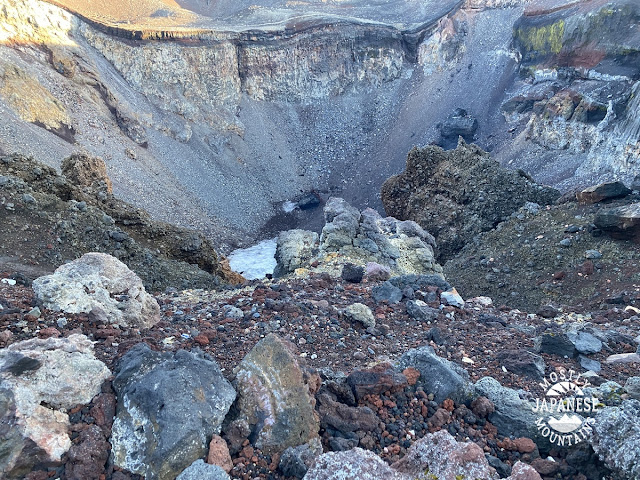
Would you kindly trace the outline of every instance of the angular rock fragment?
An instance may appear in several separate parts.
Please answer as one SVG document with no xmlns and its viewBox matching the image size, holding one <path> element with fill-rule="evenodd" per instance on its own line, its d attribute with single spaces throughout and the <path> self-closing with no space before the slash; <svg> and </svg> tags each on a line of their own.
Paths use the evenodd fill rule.
<svg viewBox="0 0 640 480">
<path fill-rule="evenodd" d="M 445 359 L 438 357 L 430 346 L 426 346 L 417 349 L 413 349 L 405 353 L 400 359 L 397 366 L 400 371 L 411 366 L 421 373 L 417 383 L 423 386 L 425 392 L 434 394 L 434 400 L 439 403 L 449 398 L 461 404 L 471 396 L 472 388 L 467 372 L 461 367 Z"/>
<path fill-rule="evenodd" d="M 634 204 L 607 209 L 603 209 L 597 212 L 594 219 L 595 226 L 602 230 L 611 234 L 614 238 L 627 239 L 632 239 L 636 240 L 640 239 L 640 203 L 632 203 Z"/>
<path fill-rule="evenodd" d="M 396 391 L 405 387 L 408 383 L 407 379 L 404 374 L 397 372 L 389 363 L 381 363 L 371 368 L 359 369 L 352 372 L 347 378 L 347 383 L 352 389 L 357 400 L 359 401 L 365 396 L 371 394 L 380 394 L 387 391 Z"/>
<path fill-rule="evenodd" d="M 40 461 L 58 462 L 72 445 L 68 434 L 69 418 L 66 411 L 78 405 L 88 404 L 100 391 L 102 382 L 111 375 L 109 369 L 94 356 L 92 342 L 84 335 L 73 334 L 66 338 L 31 339 L 13 344 L 0 351 L 0 401 L 2 422 L 0 426 L 0 471 L 10 478 L 20 477 L 22 472 L 28 472 L 34 464 Z"/>
<path fill-rule="evenodd" d="M 279 277 L 295 271 L 296 269 L 306 267 L 310 263 L 313 256 L 317 253 L 318 247 L 318 237 L 317 233 L 304 230 L 296 229 L 283 232 L 278 236 L 275 256 L 277 263 L 274 276 Z"/>
<path fill-rule="evenodd" d="M 254 346 L 237 368 L 235 380 L 238 398 L 234 408 L 236 412 L 229 428 L 238 422 L 246 422 L 250 428 L 252 444 L 266 453 L 274 453 L 306 443 L 318 435 L 319 421 L 314 410 L 315 402 L 311 389 L 316 387 L 309 383 L 309 378 L 299 364 L 292 345 L 287 343 L 274 334 L 270 334 Z"/>
<path fill-rule="evenodd" d="M 537 418 L 532 409 L 530 404 L 521 398 L 515 390 L 502 386 L 498 381 L 491 377 L 483 377 L 475 385 L 476 394 L 485 397 L 493 403 L 495 410 L 488 417 L 489 421 L 498 429 L 498 433 L 505 436 L 522 437 L 532 438 L 536 443 L 543 440 L 536 430 L 536 424 Z"/>
<path fill-rule="evenodd" d="M 112 456 L 114 464 L 137 474 L 145 475 L 147 479 L 172 480 L 194 461 L 206 455 L 211 434 L 219 433 L 223 421 L 236 396 L 234 389 L 222 375 L 217 364 L 204 354 L 183 351 L 161 353 L 152 351 L 143 342 L 133 348 L 119 361 L 113 385 L 118 397 L 117 416 L 112 429 Z"/>
<path fill-rule="evenodd" d="M 194 462 L 177 476 L 175 480 L 230 480 L 231 478 L 223 469 L 216 465 L 211 465 L 206 463 L 201 459 L 199 459 Z"/>
<path fill-rule="evenodd" d="M 617 181 L 613 182 L 607 182 L 597 185 L 589 187 L 576 194 L 576 197 L 579 202 L 583 204 L 591 204 L 600 202 L 611 199 L 624 197 L 630 194 L 631 190 L 626 187 L 622 182 Z"/>
<path fill-rule="evenodd" d="M 372 312 L 370 308 L 362 303 L 354 303 L 346 308 L 344 312 L 345 317 L 353 322 L 358 323 L 362 325 L 366 328 L 375 327 L 376 322 Z"/>
</svg>

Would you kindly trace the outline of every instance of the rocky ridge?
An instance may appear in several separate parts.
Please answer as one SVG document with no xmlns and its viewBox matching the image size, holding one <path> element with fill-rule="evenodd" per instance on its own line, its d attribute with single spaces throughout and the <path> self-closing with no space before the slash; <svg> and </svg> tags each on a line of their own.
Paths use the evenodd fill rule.
<svg viewBox="0 0 640 480">
<path fill-rule="evenodd" d="M 2 260 L 5 273 L 20 272 L 24 281 L 29 282 L 37 276 L 51 272 L 63 263 L 89 252 L 103 252 L 111 254 L 128 263 L 140 276 L 149 289 L 161 289 L 170 285 L 217 286 L 229 281 L 237 281 L 240 277 L 221 264 L 210 242 L 197 232 L 153 220 L 148 213 L 116 198 L 110 191 L 110 182 L 102 160 L 82 155 L 69 156 L 63 163 L 64 176 L 51 168 L 30 158 L 15 155 L 0 157 L 0 193 L 2 201 L 0 216 L 5 227 L 0 242 L 4 252 L 11 253 Z M 18 238 L 12 228 L 22 229 L 23 236 Z"/>
</svg>

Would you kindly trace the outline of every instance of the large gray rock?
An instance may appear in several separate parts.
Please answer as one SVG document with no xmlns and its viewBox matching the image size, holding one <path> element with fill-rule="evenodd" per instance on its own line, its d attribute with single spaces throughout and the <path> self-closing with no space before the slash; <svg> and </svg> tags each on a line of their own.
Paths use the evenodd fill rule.
<svg viewBox="0 0 640 480">
<path fill-rule="evenodd" d="M 308 377 L 299 364 L 294 351 L 295 347 L 273 334 L 269 335 L 258 342 L 237 367 L 235 385 L 238 392 L 238 399 L 234 408 L 237 412 L 230 424 L 231 428 L 239 422 L 248 424 L 255 437 L 254 445 L 266 453 L 280 453 L 289 447 L 293 447 L 306 443 L 319 435 L 319 421 L 314 410 L 315 400 L 311 392 Z"/>
<path fill-rule="evenodd" d="M 537 417 L 533 411 L 531 405 L 520 397 L 515 390 L 502 386 L 498 381 L 491 377 L 483 377 L 475 384 L 475 388 L 477 396 L 483 396 L 490 400 L 494 405 L 495 411 L 489 415 L 488 419 L 498 429 L 498 433 L 505 436 L 520 437 L 525 436 L 531 438 L 535 441 L 543 441 L 536 428 Z"/>
<path fill-rule="evenodd" d="M 222 468 L 216 465 L 212 465 L 205 463 L 202 459 L 198 459 L 177 476 L 175 480 L 230 480 L 231 478 Z"/>
<path fill-rule="evenodd" d="M 311 260 L 318 250 L 318 235 L 314 232 L 297 229 L 282 232 L 278 237 L 275 257 L 277 264 L 274 274 L 277 277 L 282 276 L 295 271 L 296 269 L 308 266 Z"/>
<path fill-rule="evenodd" d="M 624 197 L 630 194 L 632 191 L 619 181 L 612 182 L 608 182 L 597 185 L 591 186 L 577 193 L 576 197 L 579 202 L 585 204 L 591 204 L 615 198 Z"/>
<path fill-rule="evenodd" d="M 61 266 L 51 275 L 40 277 L 33 282 L 33 289 L 39 302 L 49 309 L 71 313 L 90 313 L 100 322 L 111 323 L 126 327 L 148 328 L 158 322 L 160 318 L 158 302 L 146 292 L 141 279 L 124 264 L 114 257 L 101 253 L 87 253 L 77 260 Z"/>
<path fill-rule="evenodd" d="M 151 351 L 146 344 L 140 343 L 133 348 L 119 361 L 113 385 L 118 397 L 117 415 L 112 430 L 112 456 L 114 464 L 152 480 L 173 479 L 194 461 L 206 455 L 211 434 L 220 432 L 222 423 L 236 396 L 234 389 L 222 375 L 217 364 L 205 354 L 181 350 L 175 353 Z"/>
<path fill-rule="evenodd" d="M 112 374 L 105 364 L 95 358 L 92 343 L 86 336 L 75 334 L 65 338 L 33 339 L 13 344 L 0 351 L 0 407 L 0 419 L 0 472 L 11 478 L 14 474 L 21 477 L 20 472 L 28 471 L 35 462 L 41 461 L 58 462 L 71 446 L 71 440 L 68 435 L 69 419 L 66 411 L 78 405 L 88 404 L 100 391 L 102 382 Z"/>
<path fill-rule="evenodd" d="M 281 455 L 278 469 L 284 476 L 291 477 L 302 478 L 315 461 L 323 452 L 322 445 L 319 438 L 315 438 L 306 444 L 295 447 L 289 447 Z"/>
<path fill-rule="evenodd" d="M 472 442 L 457 442 L 445 429 L 435 433 L 431 433 L 414 443 L 403 458 L 392 465 L 393 468 L 414 478 L 419 477 L 427 471 L 437 479 L 454 479 L 460 476 L 464 478 L 481 479 L 494 478 L 495 474 L 490 467 L 481 448 Z"/>
<path fill-rule="evenodd" d="M 640 449 L 640 400 L 626 400 L 620 406 L 612 407 L 606 407 L 596 414 L 595 421 L 593 425 L 594 433 L 590 438 L 590 442 L 594 450 L 605 463 L 607 467 L 611 469 L 617 479 L 640 479 L 640 462 L 638 461 Z"/>
<path fill-rule="evenodd" d="M 432 347 L 427 346 L 410 350 L 401 357 L 397 366 L 400 371 L 411 366 L 420 372 L 420 377 L 418 381 L 423 387 L 425 392 L 434 394 L 434 400 L 439 403 L 449 398 L 457 402 L 462 403 L 471 397 L 473 390 L 468 374 L 465 369 L 447 360 L 437 356 Z"/>
<path fill-rule="evenodd" d="M 424 302 L 420 300 L 409 300 L 406 306 L 408 315 L 417 321 L 424 322 L 432 321 L 436 320 L 440 313 L 440 310 L 431 307 Z"/>
<path fill-rule="evenodd" d="M 609 233 L 615 238 L 630 239 L 636 239 L 640 238 L 640 202 L 618 207 L 602 209 L 597 212 L 594 219 L 594 224 L 600 229 Z"/>
<path fill-rule="evenodd" d="M 601 352 L 603 345 L 601 341 L 589 332 L 572 330 L 567 333 L 567 337 L 573 344 L 578 352 L 584 354 L 591 354 Z"/>
<path fill-rule="evenodd" d="M 637 400 L 640 400 L 640 376 L 635 376 L 633 377 L 629 377 L 625 383 L 624 387 L 630 397 Z"/>
<path fill-rule="evenodd" d="M 361 212 L 347 203 L 343 198 L 330 197 L 324 208 L 325 225 L 319 239 L 312 232 L 297 230 L 282 233 L 279 237 L 276 258 L 278 265 L 275 275 L 283 275 L 302 267 L 308 267 L 314 262 L 320 271 L 330 271 L 339 276 L 344 264 L 350 263 L 360 267 L 372 262 L 379 264 L 388 269 L 392 275 L 413 274 L 441 274 L 442 268 L 434 260 L 435 241 L 431 235 L 413 221 L 399 221 L 391 217 L 383 218 L 375 211 L 369 208 Z"/>
</svg>

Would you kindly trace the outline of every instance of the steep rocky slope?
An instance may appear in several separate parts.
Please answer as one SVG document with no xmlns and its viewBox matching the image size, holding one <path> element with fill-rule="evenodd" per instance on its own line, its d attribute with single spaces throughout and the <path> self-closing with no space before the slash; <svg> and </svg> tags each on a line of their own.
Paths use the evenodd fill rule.
<svg viewBox="0 0 640 480">
<path fill-rule="evenodd" d="M 514 34 L 513 26 L 527 2 L 439 2 L 437 11 L 425 4 L 419 15 L 408 17 L 405 2 L 389 5 L 342 4 L 275 5 L 290 22 L 259 23 L 270 10 L 246 8 L 242 5 L 148 2 L 137 12 L 145 18 L 130 16 L 129 7 L 91 11 L 73 2 L 60 2 L 71 10 L 78 9 L 82 18 L 47 3 L 3 0 L 1 61 L 2 66 L 0 147 L 7 153 L 18 152 L 38 157 L 53 166 L 80 147 L 106 159 L 116 196 L 135 202 L 159 218 L 198 228 L 224 249 L 296 225 L 320 229 L 319 210 L 283 212 L 279 206 L 314 190 L 322 199 L 336 193 L 359 208 L 380 206 L 378 190 L 385 179 L 403 169 L 405 152 L 414 146 L 440 140 L 440 125 L 460 106 L 478 123 L 475 139 L 505 164 L 511 161 L 550 184 L 579 182 L 597 170 L 582 151 L 562 150 L 564 169 L 541 153 L 536 138 L 522 132 L 530 114 L 514 116 L 506 106 L 508 126 L 500 106 L 504 101 L 544 88 L 536 78 L 544 45 L 524 43 L 527 21 L 545 21 L 544 10 L 531 9 Z M 634 119 L 632 101 L 624 111 L 624 137 L 605 136 L 617 145 L 607 156 L 623 176 L 631 166 L 616 159 L 633 157 Z M 614 64 L 633 64 L 633 31 L 622 39 L 612 34 L 616 26 L 607 24 L 605 42 L 618 52 Z M 604 89 L 623 85 L 622 97 L 634 84 L 633 72 L 622 69 L 615 78 L 597 77 Z M 554 15 L 571 16 L 581 26 L 592 12 L 562 9 Z M 633 25 L 634 4 L 624 4 L 619 25 Z M 40 93 L 29 100 L 16 101 L 16 93 L 26 88 Z M 541 135 L 553 135 L 555 124 L 543 124 Z M 531 81 L 517 79 L 517 71 L 534 73 Z M 566 41 L 566 57 L 581 46 Z M 596 67 L 582 74 L 592 77 L 600 72 Z M 227 28 L 217 28 L 223 11 Z"/>
<path fill-rule="evenodd" d="M 216 288 L 242 279 L 221 262 L 211 243 L 198 232 L 153 220 L 147 212 L 114 197 L 103 161 L 81 155 L 69 157 L 62 164 L 65 176 L 27 156 L 0 156 L 0 221 L 3 227 L 0 237 L 0 271 L 27 284 L 40 275 L 50 272 L 62 264 L 88 252 L 105 252 L 116 256 L 133 268 L 142 278 L 148 289 L 159 290 L 169 287 L 185 287 Z"/>
</svg>

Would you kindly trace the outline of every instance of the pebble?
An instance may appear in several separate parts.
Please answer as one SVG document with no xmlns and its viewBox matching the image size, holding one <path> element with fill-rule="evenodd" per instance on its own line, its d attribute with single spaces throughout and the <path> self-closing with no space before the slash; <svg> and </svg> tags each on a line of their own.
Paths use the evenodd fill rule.
<svg viewBox="0 0 640 480">
<path fill-rule="evenodd" d="M 364 353 L 360 351 L 356 351 L 353 355 L 353 358 L 357 360 L 364 360 L 368 357 Z"/>
<path fill-rule="evenodd" d="M 585 251 L 585 258 L 590 259 L 598 259 L 602 258 L 602 254 L 597 250 L 589 250 Z"/>
<path fill-rule="evenodd" d="M 565 238 L 559 242 L 559 245 L 565 247 L 570 247 L 572 243 L 571 239 L 567 238 Z"/>
<path fill-rule="evenodd" d="M 8 278 L 4 278 L 0 280 L 0 282 L 13 286 L 17 285 L 16 284 L 16 280 Z"/>
</svg>

